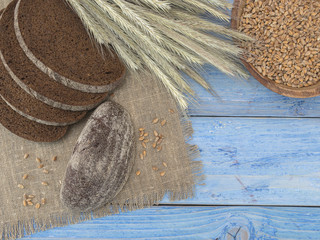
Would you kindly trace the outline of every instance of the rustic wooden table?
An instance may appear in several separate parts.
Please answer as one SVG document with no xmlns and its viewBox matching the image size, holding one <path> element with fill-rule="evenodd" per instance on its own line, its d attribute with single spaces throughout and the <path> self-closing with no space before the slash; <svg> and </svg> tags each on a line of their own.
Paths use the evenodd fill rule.
<svg viewBox="0 0 320 240">
<path fill-rule="evenodd" d="M 220 98 L 215 98 L 195 84 L 195 87 L 200 97 L 199 106 L 190 109 L 195 132 L 193 142 L 199 145 L 206 179 L 203 185 L 196 187 L 196 198 L 174 203 L 165 198 L 159 206 L 151 208 L 98 219 L 62 228 L 57 228 L 29 236 L 24 239 L 129 239 L 217 239 L 221 240 L 228 239 L 259 239 L 263 240 L 280 239 L 320 239 L 320 118 L 320 97 L 309 99 L 292 99 L 275 94 L 258 83 L 255 79 L 243 80 L 229 78 L 212 68 L 208 67 L 206 77 L 212 84 Z"/>
<path fill-rule="evenodd" d="M 200 98 L 198 106 L 189 108 L 195 132 L 193 142 L 199 146 L 206 176 L 204 184 L 196 188 L 196 198 L 174 203 L 165 198 L 157 207 L 111 216 L 61 228 L 57 228 L 29 236 L 23 239 L 41 239 L 46 240 L 75 239 L 173 239 L 254 240 L 296 239 L 303 240 L 309 239 L 320 240 L 320 97 L 308 99 L 295 99 L 284 97 L 270 91 L 252 78 L 247 81 L 227 77 L 213 68 L 208 67 L 206 76 L 220 97 L 213 97 L 198 86 L 194 85 Z"/>
</svg>

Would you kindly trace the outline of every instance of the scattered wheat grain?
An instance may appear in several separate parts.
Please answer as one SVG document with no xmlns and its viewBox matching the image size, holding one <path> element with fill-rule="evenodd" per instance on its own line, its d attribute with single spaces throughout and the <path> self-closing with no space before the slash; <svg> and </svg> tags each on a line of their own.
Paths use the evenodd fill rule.
<svg viewBox="0 0 320 240">
<path fill-rule="evenodd" d="M 162 150 L 162 146 L 158 146 L 157 148 L 157 152 L 160 152 Z"/>
</svg>

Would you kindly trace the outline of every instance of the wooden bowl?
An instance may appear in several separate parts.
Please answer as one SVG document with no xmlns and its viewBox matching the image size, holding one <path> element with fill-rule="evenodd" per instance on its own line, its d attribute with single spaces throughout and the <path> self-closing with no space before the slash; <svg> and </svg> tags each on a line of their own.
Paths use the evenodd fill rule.
<svg viewBox="0 0 320 240">
<path fill-rule="evenodd" d="M 253 65 L 247 62 L 243 59 L 241 59 L 245 66 L 255 79 L 259 81 L 263 85 L 274 92 L 284 96 L 295 98 L 307 98 L 314 97 L 320 95 L 320 81 L 314 85 L 308 87 L 296 88 L 290 87 L 282 84 L 278 84 L 274 81 L 268 78 L 261 75 Z M 237 30 L 239 26 L 242 13 L 245 6 L 245 0 L 234 0 L 234 5 L 232 11 L 231 28 Z"/>
</svg>

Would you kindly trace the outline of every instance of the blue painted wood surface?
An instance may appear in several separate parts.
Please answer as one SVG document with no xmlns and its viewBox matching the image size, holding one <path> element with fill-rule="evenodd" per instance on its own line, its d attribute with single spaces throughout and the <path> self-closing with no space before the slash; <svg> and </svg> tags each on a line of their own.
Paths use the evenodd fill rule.
<svg viewBox="0 0 320 240">
<path fill-rule="evenodd" d="M 208 80 L 219 97 L 218 98 L 205 91 L 197 84 L 193 83 L 192 85 L 198 94 L 198 104 L 190 107 L 190 114 L 194 116 L 246 116 L 250 117 L 254 116 L 273 117 L 320 117 L 320 97 L 304 99 L 295 99 L 282 96 L 275 93 L 266 88 L 253 78 L 247 80 L 231 78 L 216 70 L 212 67 L 207 67 L 206 69 L 207 73 L 202 75 Z"/>
<path fill-rule="evenodd" d="M 193 142 L 199 145 L 204 165 L 204 171 L 207 176 L 205 184 L 197 187 L 197 193 L 195 198 L 175 203 L 185 207 L 166 207 L 162 206 L 95 220 L 63 228 L 59 228 L 32 235 L 29 239 L 66 239 L 70 238 L 83 239 L 117 239 L 121 238 L 156 239 L 217 239 L 226 239 L 223 234 L 227 231 L 232 231 L 231 225 L 242 226 L 250 232 L 251 239 L 320 239 L 320 209 L 318 208 L 320 200 L 320 167 L 319 154 L 320 119 L 316 118 L 317 98 L 308 100 L 287 99 L 273 94 L 260 85 L 256 85 L 256 90 L 250 87 L 256 83 L 251 78 L 248 83 L 240 82 L 230 83 L 226 80 L 224 88 L 242 89 L 241 94 L 235 94 L 232 101 L 243 103 L 243 109 L 248 108 L 248 102 L 242 101 L 255 91 L 264 93 L 269 103 L 254 101 L 254 110 L 258 112 L 263 108 L 267 117 L 251 117 L 248 111 L 240 117 L 230 110 L 230 114 L 224 113 L 225 117 L 218 117 L 205 113 L 193 111 L 194 116 L 192 120 L 195 131 Z M 303 117 L 297 118 L 296 111 L 285 111 L 282 103 L 288 106 L 296 106 L 296 101 L 308 101 L 309 106 Z M 306 208 L 261 208 L 251 207 L 258 204 L 289 206 L 314 206 Z M 197 207 L 192 205 L 220 205 L 249 205 L 241 208 L 223 207 Z M 212 101 L 212 109 L 219 105 L 217 101 Z M 271 109 L 280 109 L 276 115 Z M 172 204 L 165 198 L 163 204 Z M 199 94 L 206 95 L 204 91 L 199 90 Z M 266 107 L 272 103 L 274 107 Z M 212 72 L 212 76 L 219 75 Z"/>
<path fill-rule="evenodd" d="M 297 118 L 242 118 L 226 117 L 222 118 L 205 117 L 192 119 L 195 132 L 193 142 L 199 146 L 206 176 L 205 186 L 198 186 L 196 198 L 178 203 L 195 204 L 206 204 L 215 205 L 219 204 L 246 205 L 266 205 L 319 206 L 320 200 L 320 119 L 316 118 L 301 119 Z"/>
<path fill-rule="evenodd" d="M 203 185 L 197 187 L 197 193 L 194 199 L 172 203 L 165 198 L 160 206 L 93 220 L 86 222 L 61 228 L 57 228 L 28 236 L 23 239 L 84 239 L 174 239 L 251 240 L 306 239 L 320 240 L 320 97 L 305 99 L 294 99 L 281 96 L 268 90 L 252 78 L 246 80 L 232 79 L 210 67 L 206 67 L 207 72 L 204 76 L 212 85 L 219 97 L 219 99 L 206 92 L 196 84 L 192 83 L 199 97 L 197 105 L 189 107 L 195 132 L 193 142 L 199 145 L 204 165 L 204 171 L 207 177 Z M 259 207 L 254 205 L 268 205 L 271 207 Z M 237 207 L 230 205 L 247 205 Z M 212 205 L 228 205 L 217 207 Z"/>
<path fill-rule="evenodd" d="M 202 239 L 237 240 L 243 239 L 258 240 L 293 239 L 298 239 L 305 240 L 309 239 L 320 240 L 320 209 L 306 208 L 283 208 L 247 207 L 152 207 L 154 208 L 141 210 L 129 213 L 123 213 L 117 216 L 110 216 L 76 225 L 59 228 L 36 234 L 25 239 L 48 239 L 52 240 L 65 239 L 158 239 L 179 239 L 184 240 L 193 239 L 198 240 Z M 234 238 L 230 235 L 237 236 Z"/>
</svg>

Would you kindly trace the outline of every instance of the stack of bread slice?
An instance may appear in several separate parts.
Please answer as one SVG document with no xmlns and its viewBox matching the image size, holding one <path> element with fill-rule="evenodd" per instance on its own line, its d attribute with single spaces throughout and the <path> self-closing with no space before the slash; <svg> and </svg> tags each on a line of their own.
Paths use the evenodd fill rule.
<svg viewBox="0 0 320 240">
<path fill-rule="evenodd" d="M 69 7 L 64 0 L 14 0 L 6 9 L 1 12 L 0 27 L 0 123 L 9 130 L 15 134 L 26 139 L 39 142 L 49 142 L 58 140 L 65 135 L 69 126 L 81 120 L 89 110 L 93 109 L 106 100 L 112 91 L 122 83 L 125 75 L 125 67 L 113 51 L 104 49 L 100 50 L 90 38 L 77 15 Z"/>
</svg>

